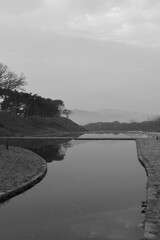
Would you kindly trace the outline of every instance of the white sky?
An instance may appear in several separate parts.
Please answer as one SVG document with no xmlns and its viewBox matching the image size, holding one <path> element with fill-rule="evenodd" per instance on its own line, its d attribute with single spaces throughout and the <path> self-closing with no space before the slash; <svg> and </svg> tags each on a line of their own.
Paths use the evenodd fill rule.
<svg viewBox="0 0 160 240">
<path fill-rule="evenodd" d="M 71 109 L 77 108 L 87 110 L 92 110 L 106 108 L 112 108 L 160 114 L 160 0 L 0 0 L 0 62 L 7 64 L 10 69 L 18 74 L 23 72 L 26 77 L 28 84 L 26 91 L 39 94 L 44 97 L 48 97 L 54 99 L 62 99 L 67 107 Z"/>
</svg>

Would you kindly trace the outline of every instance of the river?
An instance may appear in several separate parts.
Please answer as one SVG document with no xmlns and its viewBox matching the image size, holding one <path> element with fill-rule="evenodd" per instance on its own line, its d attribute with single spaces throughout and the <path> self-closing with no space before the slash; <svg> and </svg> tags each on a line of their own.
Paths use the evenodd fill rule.
<svg viewBox="0 0 160 240">
<path fill-rule="evenodd" d="M 146 188 L 146 176 L 145 171 L 137 159 L 136 145 L 134 141 L 76 141 L 72 141 L 59 144 L 54 144 L 50 142 L 45 144 L 41 142 L 39 146 L 30 145 L 30 149 L 36 152 L 45 158 L 48 163 L 48 169 L 47 174 L 43 180 L 31 189 L 23 193 L 0 205 L 0 234 L 2 240 L 62 240 L 85 240 L 89 239 L 102 240 L 141 240 L 143 233 L 143 228 L 138 226 L 143 217 L 141 213 L 141 201 L 145 200 Z M 86 134 L 85 136 L 95 137 L 102 136 L 98 134 L 90 135 Z M 104 137 L 113 135 L 102 134 Z"/>
</svg>

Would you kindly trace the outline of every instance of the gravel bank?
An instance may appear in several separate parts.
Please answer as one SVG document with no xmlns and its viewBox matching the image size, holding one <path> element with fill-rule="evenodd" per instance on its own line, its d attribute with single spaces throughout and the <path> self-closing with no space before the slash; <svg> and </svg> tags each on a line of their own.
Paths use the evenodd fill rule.
<svg viewBox="0 0 160 240">
<path fill-rule="evenodd" d="M 38 182 L 45 176 L 47 169 L 47 165 L 44 159 L 41 158 L 41 157 L 34 153 L 28 150 L 22 148 L 9 146 L 8 151 L 5 145 L 0 145 L 0 202 L 6 201 L 8 199 L 28 189 L 33 186 Z"/>
</svg>

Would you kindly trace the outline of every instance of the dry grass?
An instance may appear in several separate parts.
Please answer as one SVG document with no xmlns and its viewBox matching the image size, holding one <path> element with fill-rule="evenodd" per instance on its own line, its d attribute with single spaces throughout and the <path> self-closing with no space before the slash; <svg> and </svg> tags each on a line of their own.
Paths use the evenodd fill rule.
<svg viewBox="0 0 160 240">
<path fill-rule="evenodd" d="M 8 150 L 7 150 L 5 146 L 1 145 L 0 146 L 0 191 L 3 192 L 17 188 L 21 185 L 30 181 L 44 170 L 44 165 L 46 165 L 46 162 L 40 157 L 34 153 L 28 150 L 20 148 L 10 146 Z"/>
</svg>

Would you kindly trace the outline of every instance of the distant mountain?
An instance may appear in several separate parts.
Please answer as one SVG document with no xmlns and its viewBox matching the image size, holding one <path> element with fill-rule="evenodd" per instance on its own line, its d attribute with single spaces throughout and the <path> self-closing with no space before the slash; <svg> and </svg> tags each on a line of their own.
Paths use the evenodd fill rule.
<svg viewBox="0 0 160 240">
<path fill-rule="evenodd" d="M 125 122 L 137 121 L 138 122 L 144 121 L 150 119 L 152 119 L 157 116 L 156 115 L 152 115 L 150 114 L 137 112 L 127 111 L 112 109 L 104 109 L 93 111 L 88 111 L 75 109 L 71 115 L 70 114 L 70 119 L 79 124 L 84 125 L 89 123 L 102 122 L 110 122 L 114 121 Z"/>
</svg>

